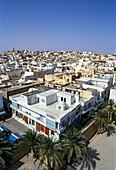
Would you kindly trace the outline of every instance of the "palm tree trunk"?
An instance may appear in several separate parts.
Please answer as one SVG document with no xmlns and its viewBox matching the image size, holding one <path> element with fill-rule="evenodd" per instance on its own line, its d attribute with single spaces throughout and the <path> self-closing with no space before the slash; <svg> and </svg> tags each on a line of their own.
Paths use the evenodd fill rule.
<svg viewBox="0 0 116 170">
<path fill-rule="evenodd" d="M 101 133 L 100 132 L 101 126 L 101 121 L 99 121 L 99 126 L 98 127 L 97 134 Z"/>
<path fill-rule="evenodd" d="M 101 128 L 100 124 L 97 131 L 97 134 L 99 134 Z"/>
<path fill-rule="evenodd" d="M 110 118 L 111 123 L 112 121 L 112 115 L 113 113 L 111 111 Z"/>
</svg>

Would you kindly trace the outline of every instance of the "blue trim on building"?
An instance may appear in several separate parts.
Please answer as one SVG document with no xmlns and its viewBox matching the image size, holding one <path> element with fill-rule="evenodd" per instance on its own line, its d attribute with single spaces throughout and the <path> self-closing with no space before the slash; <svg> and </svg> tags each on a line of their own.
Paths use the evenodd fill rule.
<svg viewBox="0 0 116 170">
<path fill-rule="evenodd" d="M 47 125 L 53 128 L 55 128 L 55 123 L 50 121 L 51 120 L 47 120 Z"/>
</svg>

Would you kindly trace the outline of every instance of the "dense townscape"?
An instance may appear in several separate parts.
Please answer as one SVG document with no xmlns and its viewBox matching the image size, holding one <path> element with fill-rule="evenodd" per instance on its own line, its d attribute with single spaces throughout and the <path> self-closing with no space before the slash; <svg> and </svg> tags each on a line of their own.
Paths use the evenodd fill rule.
<svg viewBox="0 0 116 170">
<path fill-rule="evenodd" d="M 10 132 L 10 143 L 20 141 L 23 135 L 23 140 L 28 137 L 29 133 L 33 133 L 30 135 L 41 135 L 36 139 L 41 145 L 37 147 L 33 146 L 33 140 L 31 147 L 31 152 L 33 149 L 34 157 L 38 159 L 38 158 L 42 157 L 41 163 L 46 161 L 39 152 L 38 148 L 42 148 L 41 149 L 43 154 L 45 148 L 42 150 L 43 145 L 41 141 L 50 143 L 57 140 L 61 140 L 61 148 L 58 148 L 61 155 L 62 151 L 62 147 L 70 146 L 69 137 L 71 138 L 71 134 L 76 135 L 80 141 L 85 139 L 77 130 L 77 129 L 84 133 L 84 131 L 88 124 L 88 122 L 92 123 L 92 121 L 98 118 L 100 124 L 100 128 L 106 130 L 108 125 L 112 121 L 115 125 L 116 117 L 112 109 L 116 102 L 116 53 L 112 54 L 108 53 L 102 54 L 96 52 L 66 51 L 57 52 L 43 51 L 32 51 L 24 50 L 20 51 L 13 48 L 12 51 L 5 51 L 0 56 L 0 121 L 3 122 L 12 117 L 13 120 L 32 130 L 27 131 L 27 134 L 14 132 Z M 77 160 L 79 159 L 78 154 L 80 155 L 81 150 L 76 146 L 74 154 L 70 155 L 74 150 L 68 150 L 69 155 L 68 160 L 69 164 L 72 156 L 76 155 Z M 62 162 L 58 154 L 56 153 L 53 158 L 53 165 L 58 165 Z M 84 152 L 87 147 L 85 143 L 80 147 L 82 150 L 82 158 L 86 155 Z M 98 111 L 99 108 L 103 108 L 104 102 L 108 115 L 108 121 L 106 121 L 106 117 L 104 109 Z M 0 129 L 0 133 L 9 130 L 1 124 Z M 51 169 L 51 160 L 46 163 Z M 64 142 L 65 138 L 69 143 Z M 73 127 L 77 128 L 73 132 Z M 108 108 L 106 107 L 112 105 L 113 106 Z M 54 159 L 57 160 L 54 164 Z M 2 164 L 3 168 L 6 167 Z M 71 133 L 69 129 L 72 129 Z M 92 137 L 91 135 L 88 140 Z"/>
</svg>

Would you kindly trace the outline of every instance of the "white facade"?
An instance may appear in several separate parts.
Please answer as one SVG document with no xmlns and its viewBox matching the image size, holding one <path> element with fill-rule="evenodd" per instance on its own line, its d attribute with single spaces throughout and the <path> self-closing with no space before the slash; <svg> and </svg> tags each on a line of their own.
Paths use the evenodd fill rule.
<svg viewBox="0 0 116 170">
<path fill-rule="evenodd" d="M 61 131 L 65 129 L 67 123 L 70 124 L 73 120 L 79 116 L 78 107 L 80 107 L 79 97 L 76 95 L 65 92 L 61 92 L 57 90 L 52 89 L 41 93 L 36 92 L 36 91 L 20 94 L 10 97 L 10 99 L 12 102 L 11 109 L 12 107 L 13 117 L 17 119 L 21 122 L 28 125 L 30 127 L 47 135 L 49 130 L 49 136 L 51 136 L 54 138 L 59 138 Z M 38 126 L 42 127 L 39 130 Z M 67 120 L 67 116 L 68 114 L 68 118 Z"/>
<path fill-rule="evenodd" d="M 114 71 L 114 67 L 110 67 L 98 66 L 98 70 L 108 71 L 111 70 L 109 71 Z"/>
<path fill-rule="evenodd" d="M 91 98 L 87 98 L 81 97 L 81 99 L 78 93 L 74 94 L 62 91 L 52 89 L 41 93 L 37 91 L 37 90 L 15 95 L 10 97 L 10 99 L 12 102 L 11 108 L 12 108 L 13 117 L 15 118 L 22 123 L 26 124 L 26 125 L 35 130 L 39 131 L 39 132 L 52 137 L 55 139 L 56 138 L 58 139 L 60 134 L 65 130 L 66 126 L 69 126 L 75 119 L 80 120 L 81 116 L 86 114 L 86 115 L 90 116 L 92 112 L 92 110 L 96 110 L 99 104 L 104 101 L 104 95 L 105 91 L 102 87 L 94 86 L 95 85 L 82 84 L 83 88 L 93 88 L 92 93 Z"/>
<path fill-rule="evenodd" d="M 55 102 L 57 102 L 57 96 L 58 90 L 49 90 L 49 91 L 38 94 L 37 93 L 37 98 L 39 102 L 40 103 L 46 106 L 47 106 Z"/>
<path fill-rule="evenodd" d="M 80 100 L 78 94 L 74 94 L 60 91 L 52 89 L 41 93 L 39 93 L 36 91 L 20 94 L 13 96 L 9 97 L 12 102 L 11 108 L 12 108 L 13 117 L 15 118 L 22 123 L 26 124 L 29 127 L 54 138 L 59 138 L 59 136 L 63 130 L 65 130 L 66 126 L 71 124 L 74 120 L 80 118 L 81 114 L 90 113 L 95 103 L 95 99 L 94 95 L 91 99 L 86 99 Z"/>
<path fill-rule="evenodd" d="M 94 73 L 93 78 L 95 78 L 107 79 L 108 80 L 109 79 L 111 85 L 113 85 L 115 80 L 115 74 L 106 73 L 102 74 L 104 73 L 98 73 L 96 74 L 95 75 Z"/>
<path fill-rule="evenodd" d="M 113 99 L 116 103 L 116 89 L 110 89 L 110 95 L 109 99 Z"/>
</svg>

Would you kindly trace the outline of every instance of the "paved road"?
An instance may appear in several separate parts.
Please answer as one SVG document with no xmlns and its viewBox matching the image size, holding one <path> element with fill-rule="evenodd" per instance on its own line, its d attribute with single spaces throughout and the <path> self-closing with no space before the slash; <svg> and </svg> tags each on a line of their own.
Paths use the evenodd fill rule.
<svg viewBox="0 0 116 170">
<path fill-rule="evenodd" d="M 0 124 L 4 126 L 10 130 L 14 133 L 16 133 L 16 132 L 20 134 L 21 135 L 22 135 L 26 132 L 24 131 L 27 131 L 29 128 L 19 122 L 12 118 L 11 118 L 9 119 L 8 119 L 4 122 L 0 122 Z"/>
<path fill-rule="evenodd" d="M 23 158 L 8 170 L 38 170 L 39 162 L 40 161 L 38 161 L 34 163 L 35 158 L 34 160 L 33 157 L 32 153 L 30 153 L 28 157 L 26 156 Z M 39 170 L 47 170 L 46 166 L 42 165 L 43 166 L 40 166 Z"/>
<path fill-rule="evenodd" d="M 84 163 L 82 162 L 78 167 L 74 164 L 73 163 L 72 167 L 67 168 L 66 170 L 98 170 L 116 170 L 116 129 L 112 128 L 111 127 L 111 132 L 110 136 L 107 136 L 107 133 L 101 134 L 96 136 L 93 141 L 89 144 L 90 149 L 88 151 L 88 158 Z"/>
</svg>

